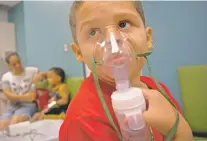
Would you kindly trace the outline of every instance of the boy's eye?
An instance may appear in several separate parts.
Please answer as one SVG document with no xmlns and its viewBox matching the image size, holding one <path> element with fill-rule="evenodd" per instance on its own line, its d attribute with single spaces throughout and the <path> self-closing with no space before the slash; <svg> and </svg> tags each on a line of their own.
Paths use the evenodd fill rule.
<svg viewBox="0 0 207 141">
<path fill-rule="evenodd" d="M 96 32 L 95 30 L 94 30 L 90 32 L 90 35 L 91 37 L 95 36 Z"/>
<path fill-rule="evenodd" d="M 93 37 L 100 33 L 100 30 L 98 29 L 91 29 L 89 33 L 90 37 Z"/>
<path fill-rule="evenodd" d="M 131 25 L 129 23 L 125 21 L 121 21 L 119 24 L 119 27 L 122 28 L 127 28 Z"/>
</svg>

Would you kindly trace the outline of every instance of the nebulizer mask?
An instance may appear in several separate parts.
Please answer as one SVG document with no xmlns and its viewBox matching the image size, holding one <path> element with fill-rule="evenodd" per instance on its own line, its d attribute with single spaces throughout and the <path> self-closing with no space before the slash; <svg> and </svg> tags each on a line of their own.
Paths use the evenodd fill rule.
<svg viewBox="0 0 207 141">
<path fill-rule="evenodd" d="M 105 27 L 105 29 L 98 38 L 98 40 L 94 48 L 93 54 L 96 65 L 101 69 L 105 76 L 112 78 L 114 78 L 116 85 L 117 90 L 122 90 L 130 87 L 128 76 L 129 68 L 129 66 L 136 62 L 135 50 L 133 48 L 132 44 L 127 36 L 122 32 L 115 26 L 107 26 L 109 27 Z"/>
<path fill-rule="evenodd" d="M 143 95 L 140 89 L 135 87 L 131 87 L 129 79 L 129 74 L 132 65 L 136 65 L 136 60 L 140 57 L 144 57 L 147 61 L 149 72 L 151 76 L 151 69 L 147 57 L 151 52 L 138 53 L 136 50 L 136 45 L 132 38 L 130 38 L 126 32 L 122 32 L 119 27 L 115 25 L 111 25 L 105 27 L 100 33 L 97 38 L 97 42 L 94 46 L 93 52 L 93 56 L 91 59 L 92 71 L 98 94 L 105 112 L 111 125 L 118 135 L 120 140 L 123 141 L 127 140 L 130 141 L 150 141 L 154 138 L 151 136 L 149 128 L 145 126 L 145 123 L 142 117 L 142 113 L 146 110 L 146 103 Z M 120 133 L 113 120 L 105 102 L 103 96 L 99 83 L 98 78 L 102 74 L 97 74 L 96 68 L 101 69 L 105 76 L 110 77 L 114 79 L 117 91 L 113 92 L 111 96 L 113 109 L 116 115 L 120 128 L 121 133 Z M 165 141 L 170 141 L 174 135 L 176 131 L 178 124 L 179 120 L 179 116 L 177 115 L 176 123 L 170 131 L 168 136 L 165 139 Z M 154 80 L 160 91 L 167 99 L 172 105 L 175 106 L 169 98 L 158 82 L 154 78 Z M 127 124 L 123 122 L 127 120 Z"/>
</svg>

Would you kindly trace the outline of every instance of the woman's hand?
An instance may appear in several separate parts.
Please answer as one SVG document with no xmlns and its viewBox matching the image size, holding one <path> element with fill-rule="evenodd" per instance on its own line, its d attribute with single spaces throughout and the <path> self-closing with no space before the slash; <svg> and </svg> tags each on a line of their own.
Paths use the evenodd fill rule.
<svg viewBox="0 0 207 141">
<path fill-rule="evenodd" d="M 21 101 L 30 102 L 32 102 L 36 100 L 36 93 L 34 92 L 31 92 L 27 93 L 23 95 L 19 95 Z"/>
<path fill-rule="evenodd" d="M 146 100 L 147 104 L 147 112 L 146 110 L 143 114 L 143 117 L 147 126 L 151 127 L 155 129 L 161 133 L 162 135 L 166 136 L 175 123 L 176 119 L 176 114 L 177 110 L 171 105 L 159 91 L 154 90 L 142 89 L 142 92 Z M 178 128 L 174 137 L 174 141 L 185 141 L 183 140 L 193 141 L 192 131 L 191 130 L 188 124 L 185 120 L 181 114 L 179 114 L 180 118 Z"/>
<path fill-rule="evenodd" d="M 35 92 L 31 92 L 24 94 L 19 94 L 19 95 L 12 93 L 10 89 L 6 88 L 8 89 L 4 89 L 3 91 L 7 98 L 12 101 L 20 101 L 31 102 L 35 100 L 36 100 L 36 93 Z"/>
</svg>

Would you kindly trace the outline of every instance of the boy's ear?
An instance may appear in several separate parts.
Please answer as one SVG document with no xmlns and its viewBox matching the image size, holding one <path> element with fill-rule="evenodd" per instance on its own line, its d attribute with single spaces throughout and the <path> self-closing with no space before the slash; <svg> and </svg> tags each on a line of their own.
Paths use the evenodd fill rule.
<svg viewBox="0 0 207 141">
<path fill-rule="evenodd" d="M 147 27 L 146 30 L 147 42 L 148 50 L 152 50 L 153 45 L 152 34 L 152 28 L 151 27 Z"/>
<path fill-rule="evenodd" d="M 71 43 L 70 46 L 74 53 L 76 57 L 76 58 L 79 62 L 83 62 L 83 59 L 80 48 L 78 46 L 76 43 Z"/>
</svg>

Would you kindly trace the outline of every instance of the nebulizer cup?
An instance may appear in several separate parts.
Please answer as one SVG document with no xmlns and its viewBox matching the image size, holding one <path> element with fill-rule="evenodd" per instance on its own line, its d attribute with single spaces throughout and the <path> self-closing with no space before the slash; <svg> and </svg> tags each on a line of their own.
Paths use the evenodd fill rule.
<svg viewBox="0 0 207 141">
<path fill-rule="evenodd" d="M 94 49 L 94 57 L 95 63 L 105 70 L 104 73 L 113 78 L 115 82 L 116 87 L 117 91 L 113 92 L 111 96 L 113 109 L 116 115 L 120 128 L 122 137 L 124 141 L 151 141 L 151 135 L 149 129 L 145 125 L 144 120 L 142 114 L 146 109 L 146 103 L 143 95 L 140 89 L 130 86 L 129 75 L 129 69 L 136 61 L 136 56 L 135 45 L 132 39 L 124 32 L 119 28 L 115 26 L 108 26 L 104 28 L 103 32 L 99 35 L 98 40 Z"/>
</svg>

